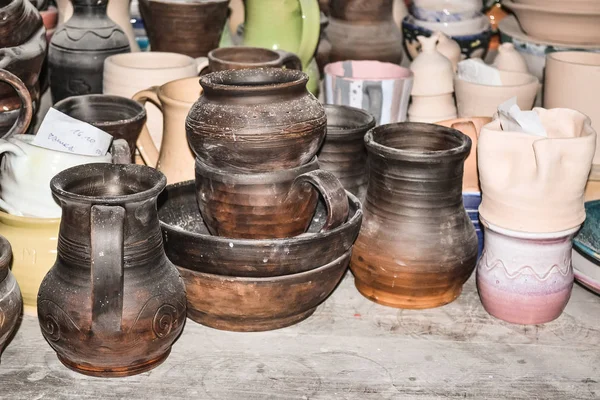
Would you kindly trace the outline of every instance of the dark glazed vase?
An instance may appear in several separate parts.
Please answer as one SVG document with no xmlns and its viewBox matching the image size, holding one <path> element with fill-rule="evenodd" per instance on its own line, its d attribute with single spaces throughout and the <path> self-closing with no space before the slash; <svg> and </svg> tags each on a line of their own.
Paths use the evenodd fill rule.
<svg viewBox="0 0 600 400">
<path fill-rule="evenodd" d="M 1 354 L 7 341 L 17 324 L 22 311 L 22 299 L 20 290 L 17 281 L 9 269 L 12 256 L 12 251 L 11 246 L 6 238 L 0 236 L 0 354 Z"/>
<path fill-rule="evenodd" d="M 332 0 L 330 6 L 329 24 L 326 31 L 332 47 L 330 55 L 329 62 L 352 60 L 373 60 L 400 64 L 403 57 L 402 44 L 402 32 L 393 19 L 393 0 Z"/>
<path fill-rule="evenodd" d="M 471 147 L 471 139 L 457 130 L 430 124 L 410 123 L 397 123 L 376 127 L 367 133 L 365 141 L 369 156 L 369 179 L 362 227 L 353 251 L 351 265 L 357 289 L 366 297 L 375 302 L 392 307 L 417 309 L 437 307 L 452 302 L 460 295 L 463 285 L 472 273 L 476 264 L 478 248 L 476 233 L 463 205 L 462 192 L 463 165 Z"/>
<path fill-rule="evenodd" d="M 80 373 L 96 376 L 126 376 L 144 372 L 158 365 L 166 359 L 173 343 L 182 331 L 186 315 L 184 284 L 176 269 L 165 255 L 157 211 L 157 197 L 167 183 L 163 174 L 149 167 L 137 165 L 87 164 L 63 170 L 52 179 L 51 188 L 63 210 L 58 242 L 57 261 L 42 282 L 38 295 L 38 317 L 43 334 L 64 365 Z"/>
<path fill-rule="evenodd" d="M 107 8 L 108 0 L 71 0 L 74 9 L 73 16 L 61 27 L 54 34 L 50 43 L 48 56 L 49 78 L 53 101 L 57 102 L 70 96 L 86 94 L 101 94 L 103 89 L 103 74 L 104 60 L 110 55 L 129 52 L 130 48 L 128 38 L 122 29 L 107 16 Z"/>
<path fill-rule="evenodd" d="M 305 88 L 309 77 L 300 71 L 274 68 L 221 71 L 209 74 L 199 80 L 205 92 L 192 107 L 186 120 L 186 133 L 191 148 L 200 160 L 210 166 L 228 171 L 243 172 L 269 172 L 277 170 L 294 168 L 307 163 L 315 156 L 325 136 L 326 130 L 326 117 L 322 104 Z"/>
</svg>

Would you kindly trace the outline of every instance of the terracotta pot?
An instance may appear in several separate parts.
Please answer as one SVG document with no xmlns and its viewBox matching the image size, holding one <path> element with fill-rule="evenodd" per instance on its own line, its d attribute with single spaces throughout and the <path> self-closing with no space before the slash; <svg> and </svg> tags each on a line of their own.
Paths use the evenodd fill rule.
<svg viewBox="0 0 600 400">
<path fill-rule="evenodd" d="M 358 234 L 362 218 L 362 206 L 356 197 L 348 194 L 349 212 L 347 220 L 336 228 L 326 231 L 321 231 L 327 216 L 327 210 L 324 201 L 320 201 L 307 233 L 293 238 L 254 240 L 225 238 L 211 235 L 203 221 L 196 202 L 194 181 L 188 181 L 169 186 L 159 199 L 159 216 L 161 223 L 167 256 L 175 264 L 196 272 L 237 277 L 269 277 L 295 274 L 308 271 L 333 261 L 351 248 Z"/>
<path fill-rule="evenodd" d="M 324 139 L 326 131 L 326 117 L 322 104 L 306 90 L 307 76 L 300 71 L 271 68 L 223 71 L 204 76 L 199 81 L 205 92 L 192 107 L 186 120 L 186 131 L 190 146 L 200 160 L 216 168 L 244 173 L 269 171 L 294 168 L 307 163 L 315 156 Z"/>
<path fill-rule="evenodd" d="M 0 234 L 8 240 L 12 246 L 13 253 L 11 270 L 19 285 L 22 293 L 24 313 L 28 315 L 37 315 L 37 296 L 41 282 L 56 260 L 58 235 L 60 222 L 60 218 L 37 218 L 16 216 L 0 211 Z"/>
<path fill-rule="evenodd" d="M 377 125 L 405 121 L 413 83 L 413 73 L 408 69 L 392 64 L 373 61 L 345 61 L 329 64 L 324 68 L 325 74 L 324 84 L 325 90 L 325 103 L 355 107 L 364 109 L 375 117 Z"/>
<path fill-rule="evenodd" d="M 450 303 L 460 295 L 463 286 L 475 267 L 477 256 L 477 235 L 462 202 L 462 188 L 463 164 L 470 151 L 472 141 L 457 130 L 429 124 L 401 123 L 376 127 L 367 133 L 365 140 L 369 156 L 369 181 L 363 224 L 353 251 L 351 266 L 357 289 L 368 299 L 384 305 L 401 308 L 430 308 Z"/>
<path fill-rule="evenodd" d="M 393 0 L 332 0 L 327 36 L 331 44 L 330 62 L 350 60 L 373 60 L 400 64 L 403 57 L 402 47 L 397 44 L 402 42 L 402 34 L 400 29 L 393 19 Z"/>
<path fill-rule="evenodd" d="M 185 78 L 170 82 L 161 86 L 154 86 L 135 94 L 133 98 L 147 107 L 149 102 L 157 107 L 162 112 L 164 124 L 162 129 L 163 133 L 159 152 L 146 127 L 143 127 L 137 143 L 137 147 L 144 162 L 148 165 L 157 169 L 165 174 L 169 183 L 174 183 L 194 178 L 194 156 L 188 144 L 185 129 L 185 120 L 193 104 L 202 95 L 202 89 L 197 78 Z"/>
<path fill-rule="evenodd" d="M 306 272 L 277 277 L 257 278 L 231 277 L 202 273 L 180 266 L 179 270 L 185 282 L 188 302 L 188 317 L 196 322 L 217 329 L 236 331 L 263 331 L 277 329 L 295 324 L 311 316 L 318 306 L 331 294 L 342 278 L 347 268 L 351 252 L 347 251 L 344 255 L 329 263 Z"/>
<path fill-rule="evenodd" d="M 196 158 L 196 195 L 200 211 L 211 234 L 224 237 L 255 239 L 286 238 L 296 236 L 306 232 L 316 208 L 319 192 L 327 204 L 328 213 L 323 231 L 336 228 L 347 220 L 348 208 L 346 193 L 341 184 L 333 174 L 321 170 L 315 157 L 311 162 L 296 168 L 256 174 L 235 174 L 211 167 Z"/>
<path fill-rule="evenodd" d="M 302 70 L 302 64 L 299 58 L 294 54 L 281 50 L 275 51 L 267 49 L 255 47 L 223 47 L 210 51 L 208 55 L 209 66 L 206 72 L 214 72 L 228 70 L 274 67 L 280 68 L 284 66 L 289 69 Z"/>
<path fill-rule="evenodd" d="M 327 117 L 327 134 L 323 145 L 319 151 L 318 158 L 321 169 L 331 172 L 338 178 L 346 190 L 350 191 L 362 201 L 366 195 L 367 179 L 367 154 L 364 145 L 364 136 L 368 130 L 375 126 L 375 121 L 373 116 L 362 110 L 346 106 L 326 105 L 325 109 Z"/>
<path fill-rule="evenodd" d="M 471 151 L 464 164 L 463 192 L 475 193 L 479 193 L 481 190 L 479 183 L 479 179 L 477 163 L 477 149 L 478 137 L 483 126 L 491 122 L 493 118 L 485 117 L 473 117 L 469 118 L 462 118 L 437 122 L 437 124 L 451 128 L 456 129 L 460 131 L 471 139 L 472 143 Z"/>
<path fill-rule="evenodd" d="M 541 108 L 535 108 L 549 137 L 519 132 L 501 130 L 500 120 L 496 120 L 482 128 L 478 144 L 478 168 L 482 193 L 481 216 L 491 224 L 509 230 L 532 233 L 547 233 L 563 231 L 581 225 L 585 219 L 584 202 L 584 191 L 592 163 L 595 147 L 596 134 L 591 127 L 589 118 L 575 110 L 561 109 L 546 110 Z"/>
<path fill-rule="evenodd" d="M 217 48 L 227 19 L 229 0 L 214 0 L 195 2 L 185 2 L 177 0 L 139 0 L 139 6 L 149 39 L 152 51 L 165 51 L 179 53 L 194 57 L 204 57 L 213 49 Z"/>
<path fill-rule="evenodd" d="M 38 316 L 42 333 L 65 366 L 83 374 L 98 376 L 128 376 L 152 369 L 166 359 L 173 343 L 182 331 L 186 313 L 184 285 L 177 271 L 165 255 L 156 208 L 156 199 L 167 183 L 164 175 L 146 166 L 135 165 L 89 164 L 68 169 L 56 175 L 51 182 L 52 191 L 62 204 L 63 214 L 58 242 L 58 260 L 41 283 L 38 298 Z"/>
<path fill-rule="evenodd" d="M 23 304 L 20 290 L 16 280 L 10 270 L 10 263 L 12 256 L 11 245 L 5 238 L 0 236 L 0 329 L 0 354 L 1 354 L 8 339 L 13 331 L 16 327 L 21 313 Z"/>
<path fill-rule="evenodd" d="M 518 106 L 523 110 L 529 110 L 533 107 L 540 84 L 537 78 L 530 74 L 507 71 L 499 71 L 502 84 L 501 86 L 485 85 L 471 82 L 456 78 L 454 84 L 457 103 L 458 117 L 487 116 L 492 117 L 497 111 L 497 107 L 504 102 L 516 96 Z"/>
<path fill-rule="evenodd" d="M 571 263 L 572 239 L 579 226 L 566 231 L 540 234 L 523 233 L 504 229 L 490 224 L 482 219 L 485 229 L 486 238 L 484 252 L 477 266 L 477 285 L 482 303 L 488 313 L 505 321 L 518 324 L 542 324 L 558 318 L 567 304 L 570 297 L 574 279 Z"/>
<path fill-rule="evenodd" d="M 106 11 L 108 0 L 71 0 L 74 5 L 74 14 L 66 23 L 56 30 L 50 43 L 48 54 L 49 77 L 53 101 L 57 102 L 70 96 L 86 94 L 101 94 L 103 87 L 103 72 L 104 60 L 111 55 L 130 51 L 129 41 L 123 30 L 119 27 L 107 16 Z"/>
<path fill-rule="evenodd" d="M 53 34 L 58 23 L 58 11 L 56 7 L 51 6 L 46 10 L 40 12 L 43 22 L 43 24 L 46 30 L 46 38 L 48 43 L 49 43 Z"/>
</svg>

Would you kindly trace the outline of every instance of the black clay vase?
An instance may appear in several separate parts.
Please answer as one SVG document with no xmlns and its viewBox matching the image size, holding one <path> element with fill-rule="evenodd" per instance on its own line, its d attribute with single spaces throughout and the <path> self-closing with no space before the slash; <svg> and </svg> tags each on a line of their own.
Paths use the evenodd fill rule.
<svg viewBox="0 0 600 400">
<path fill-rule="evenodd" d="M 111 55 L 130 51 L 129 41 L 123 30 L 107 16 L 107 8 L 108 0 L 71 0 L 74 9 L 72 17 L 60 28 L 55 32 L 50 43 L 48 58 L 49 62 L 49 75 L 52 97 L 54 102 L 76 95 L 102 93 L 104 59 Z"/>
</svg>

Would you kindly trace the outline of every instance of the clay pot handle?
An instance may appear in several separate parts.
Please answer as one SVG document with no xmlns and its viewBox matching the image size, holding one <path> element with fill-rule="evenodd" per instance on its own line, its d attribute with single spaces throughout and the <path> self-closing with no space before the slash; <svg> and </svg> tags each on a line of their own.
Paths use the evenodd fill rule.
<svg viewBox="0 0 600 400">
<path fill-rule="evenodd" d="M 320 31 L 320 9 L 317 1 L 311 0 L 298 0 L 302 15 L 302 35 L 300 44 L 297 53 L 304 66 L 308 66 L 309 62 L 313 57 L 319 41 Z"/>
<path fill-rule="evenodd" d="M 209 72 L 208 69 L 209 65 L 209 61 L 207 57 L 199 57 L 195 58 L 197 69 L 198 76 L 199 75 L 203 75 Z"/>
<path fill-rule="evenodd" d="M 136 146 L 145 164 L 154 168 L 156 168 L 159 160 L 159 151 L 154 143 L 147 128 L 147 124 L 144 125 L 136 143 Z M 154 86 L 148 89 L 140 91 L 133 96 L 133 100 L 137 101 L 143 105 L 148 101 L 158 107 L 162 114 L 163 111 L 162 105 L 158 96 L 159 86 Z"/>
<path fill-rule="evenodd" d="M 125 208 L 118 206 L 93 205 L 91 209 L 91 247 L 92 319 L 91 330 L 96 334 L 120 332 L 121 327 L 123 308 L 123 278 L 124 272 L 123 255 Z"/>
<path fill-rule="evenodd" d="M 320 193 L 325 203 L 327 210 L 327 218 L 321 232 L 334 229 L 346 222 L 349 211 L 349 206 L 346 192 L 339 180 L 330 172 L 322 170 L 315 170 L 298 176 L 294 181 L 290 193 L 294 193 L 294 188 L 307 183 L 313 185 Z"/>
<path fill-rule="evenodd" d="M 125 139 L 115 139 L 111 146 L 112 164 L 131 164 L 131 153 L 129 145 Z"/>
<path fill-rule="evenodd" d="M 30 94 L 24 83 L 15 75 L 6 70 L 0 69 L 0 81 L 4 82 L 13 87 L 20 99 L 21 105 L 18 118 L 11 128 L 3 137 L 5 138 L 20 134 L 25 134 L 29 126 L 33 116 L 33 108 Z"/>
<path fill-rule="evenodd" d="M 282 50 L 278 50 L 276 51 L 280 56 L 279 62 L 288 69 L 298 70 L 302 71 L 302 63 L 300 59 L 296 54 Z"/>
</svg>

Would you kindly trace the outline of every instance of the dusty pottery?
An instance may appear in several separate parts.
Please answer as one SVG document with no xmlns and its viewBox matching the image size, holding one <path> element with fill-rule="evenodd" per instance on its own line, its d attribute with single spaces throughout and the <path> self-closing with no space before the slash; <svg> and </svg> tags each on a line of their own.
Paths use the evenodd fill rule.
<svg viewBox="0 0 600 400">
<path fill-rule="evenodd" d="M 106 14 L 107 0 L 71 0 L 74 6 L 74 14 L 65 24 L 56 31 L 50 43 L 48 55 L 50 85 L 53 101 L 57 102 L 63 99 L 74 95 L 102 93 L 103 85 L 103 72 L 104 60 L 111 55 L 130 51 L 129 42 L 125 34 Z"/>
<path fill-rule="evenodd" d="M 137 143 L 137 147 L 144 162 L 148 165 L 157 169 L 165 174 L 169 183 L 174 183 L 194 178 L 194 156 L 188 144 L 185 129 L 185 121 L 191 107 L 202 93 L 202 89 L 197 78 L 185 78 L 170 82 L 159 87 L 153 86 L 136 94 L 133 98 L 147 107 L 149 102 L 157 106 L 163 114 L 162 142 L 159 144 L 160 152 L 147 130 L 144 126 Z"/>
<path fill-rule="evenodd" d="M 565 231 L 539 234 L 518 232 L 497 227 L 482 219 L 485 230 L 485 245 L 483 254 L 477 265 L 477 285 L 482 303 L 487 312 L 499 319 L 518 324 L 542 324 L 558 318 L 567 304 L 571 294 L 574 278 L 571 262 L 572 239 L 579 226 Z"/>
<path fill-rule="evenodd" d="M 498 54 L 494 60 L 493 65 L 497 68 L 501 70 L 525 73 L 529 73 L 528 67 L 524 57 L 515 49 L 514 44 L 510 43 L 504 43 L 499 46 L 498 50 Z"/>
<path fill-rule="evenodd" d="M 586 219 L 582 227 L 573 240 L 572 262 L 576 281 L 593 292 L 600 294 L 600 230 L 598 229 L 600 212 L 600 201 L 591 201 L 585 203 L 586 215 Z"/>
<path fill-rule="evenodd" d="M 328 264 L 300 273 L 282 276 L 260 278 L 223 276 L 198 272 L 190 266 L 178 266 L 186 285 L 188 305 L 188 317 L 196 322 L 216 329 L 236 331 L 263 331 L 277 329 L 295 324 L 311 316 L 318 306 L 331 294 L 346 272 L 351 252 L 351 250 Z"/>
<path fill-rule="evenodd" d="M 19 285 L 23 300 L 23 312 L 28 315 L 37 315 L 37 296 L 41 282 L 56 260 L 58 235 L 60 222 L 60 218 L 37 218 L 16 216 L 0 211 L 0 234 L 11 243 L 13 253 L 11 270 Z"/>
<path fill-rule="evenodd" d="M 366 195 L 367 179 L 367 154 L 364 145 L 364 136 L 368 130 L 375 126 L 375 121 L 373 116 L 362 110 L 346 106 L 326 105 L 325 110 L 327 117 L 327 134 L 323 145 L 319 151 L 318 158 L 320 168 L 334 174 L 340 181 L 346 190 L 354 194 L 362 201 Z"/>
<path fill-rule="evenodd" d="M 307 75 L 300 71 L 271 68 L 222 71 L 203 76 L 199 81 L 205 92 L 192 107 L 186 120 L 187 137 L 191 148 L 199 159 L 213 167 L 236 172 L 264 172 L 298 167 L 310 161 L 316 154 L 324 139 L 326 131 L 326 117 L 322 104 L 306 90 Z"/>
<path fill-rule="evenodd" d="M 165 255 L 156 208 L 156 198 L 166 185 L 165 175 L 146 166 L 134 165 L 92 164 L 70 168 L 56 175 L 50 185 L 64 209 L 59 237 L 57 261 L 42 282 L 38 297 L 38 317 L 42 333 L 65 366 L 83 374 L 97 376 L 127 376 L 150 370 L 164 361 L 170 352 L 171 346 L 183 329 L 186 314 L 184 285 L 176 269 Z"/>
<path fill-rule="evenodd" d="M 462 188 L 463 164 L 470 151 L 471 141 L 467 136 L 455 130 L 430 124 L 401 123 L 381 126 L 370 130 L 365 137 L 369 158 L 369 180 L 362 227 L 353 251 L 351 265 L 357 289 L 368 299 L 387 306 L 402 308 L 432 308 L 452 302 L 460 295 L 463 286 L 475 267 L 477 256 L 477 236 L 462 202 Z"/>
<path fill-rule="evenodd" d="M 139 5 L 149 39 L 152 51 L 181 53 L 193 57 L 206 57 L 209 51 L 218 47 L 219 43 L 227 18 L 229 0 L 213 0 L 189 2 L 177 0 L 140 0 Z"/>
<path fill-rule="evenodd" d="M 453 119 L 457 117 L 457 112 L 453 93 L 448 93 L 432 96 L 421 96 L 413 95 L 412 98 L 411 104 L 408 111 L 408 121 L 413 122 L 435 123 L 440 120 Z"/>
<path fill-rule="evenodd" d="M 316 208 L 319 192 L 327 204 L 328 213 L 323 231 L 335 228 L 347 220 L 348 206 L 345 190 L 335 176 L 329 172 L 320 170 L 316 158 L 304 165 L 291 169 L 281 169 L 270 172 L 251 174 L 236 174 L 207 165 L 197 158 L 196 163 L 196 190 L 199 209 L 211 234 L 224 237 L 255 239 L 284 238 L 296 236 L 306 232 Z"/>
<path fill-rule="evenodd" d="M 12 256 L 11 245 L 5 238 L 0 236 L 0 329 L 0 355 L 10 335 L 16 327 L 21 313 L 23 304 L 20 290 L 16 280 L 10 270 L 10 263 Z"/>
<path fill-rule="evenodd" d="M 397 44 L 402 42 L 402 34 L 400 29 L 396 24 L 393 18 L 393 0 L 332 0 L 331 5 L 330 21 L 327 30 L 327 36 L 331 44 L 330 62 L 353 60 L 373 60 L 400 64 L 403 57 L 402 48 Z"/>
<path fill-rule="evenodd" d="M 279 68 L 284 67 L 291 69 L 302 70 L 302 64 L 299 58 L 295 54 L 280 50 L 276 51 L 262 48 L 250 47 L 224 47 L 212 50 L 208 55 L 209 66 L 206 72 L 214 72 L 227 70 L 256 68 L 275 67 Z"/>
<path fill-rule="evenodd" d="M 336 228 L 321 232 L 327 216 L 327 209 L 324 201 L 320 201 L 307 233 L 291 238 L 254 240 L 225 238 L 211 235 L 203 221 L 196 202 L 195 185 L 193 181 L 188 181 L 169 186 L 159 199 L 159 216 L 163 233 L 166 254 L 174 264 L 199 272 L 220 275 L 243 277 L 273 277 L 301 273 L 332 262 L 351 248 L 358 234 L 362 218 L 362 206 L 356 197 L 348 195 L 349 212 L 347 220 Z"/>
<path fill-rule="evenodd" d="M 517 97 L 517 103 L 521 110 L 531 110 L 534 105 L 540 84 L 537 78 L 531 74 L 507 71 L 499 71 L 502 85 L 498 86 L 480 84 L 456 78 L 454 84 L 457 103 L 458 117 L 462 118 L 476 116 L 487 116 L 492 117 L 497 111 L 499 105 L 513 97 Z"/>
<path fill-rule="evenodd" d="M 478 168 L 482 193 L 481 217 L 495 226 L 510 230 L 531 233 L 548 233 L 561 232 L 581 225 L 585 219 L 584 202 L 584 191 L 591 167 L 595 149 L 596 133 L 591 127 L 589 118 L 575 110 L 534 108 L 547 132 L 547 137 L 526 133 L 501 130 L 500 120 L 495 120 L 482 128 L 479 136 L 478 149 Z"/>
<path fill-rule="evenodd" d="M 100 95 L 81 95 L 67 98 L 55 104 L 54 108 L 74 118 L 88 123 L 110 134 L 116 139 L 125 139 L 130 147 L 131 159 L 133 162 L 137 139 L 146 121 L 146 112 L 144 107 L 137 102 L 128 98 L 118 96 Z"/>
<path fill-rule="evenodd" d="M 408 69 L 393 64 L 374 61 L 345 61 L 329 64 L 324 68 L 325 76 L 324 84 L 325 90 L 325 104 L 341 105 L 364 109 L 375 117 L 377 125 L 405 121 L 407 117 L 407 113 L 413 81 L 413 73 Z"/>
<path fill-rule="evenodd" d="M 436 32 L 434 34 L 438 33 L 438 42 L 436 47 L 437 51 L 451 61 L 455 73 L 457 69 L 457 64 L 462 60 L 462 56 L 461 49 L 457 42 L 440 32 Z"/>
<path fill-rule="evenodd" d="M 0 113 L 0 138 L 4 138 L 23 134 L 27 132 L 33 116 L 33 104 L 28 90 L 24 83 L 15 75 L 6 70 L 0 69 L 0 80 L 3 86 L 7 86 L 16 92 L 20 106 L 16 110 Z"/>
</svg>

